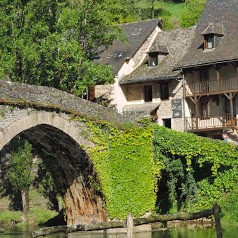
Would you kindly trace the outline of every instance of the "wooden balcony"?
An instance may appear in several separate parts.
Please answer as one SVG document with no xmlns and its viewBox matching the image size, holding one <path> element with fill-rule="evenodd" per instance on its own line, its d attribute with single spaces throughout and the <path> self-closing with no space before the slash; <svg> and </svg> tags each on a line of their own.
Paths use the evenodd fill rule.
<svg viewBox="0 0 238 238">
<path fill-rule="evenodd" d="M 220 81 L 215 80 L 211 81 L 210 80 L 204 81 L 200 81 L 196 83 L 191 83 L 185 84 L 185 97 L 190 97 L 196 95 L 207 95 L 218 94 L 226 92 L 237 92 L 238 90 L 238 79 L 236 78 L 226 78 L 228 79 L 218 80 Z"/>
<path fill-rule="evenodd" d="M 221 114 L 217 115 L 210 115 L 209 117 L 205 118 L 186 117 L 186 125 L 187 131 L 202 131 L 206 130 L 223 129 L 235 128 L 237 125 L 237 120 L 236 118 L 231 116 L 231 114 Z"/>
</svg>

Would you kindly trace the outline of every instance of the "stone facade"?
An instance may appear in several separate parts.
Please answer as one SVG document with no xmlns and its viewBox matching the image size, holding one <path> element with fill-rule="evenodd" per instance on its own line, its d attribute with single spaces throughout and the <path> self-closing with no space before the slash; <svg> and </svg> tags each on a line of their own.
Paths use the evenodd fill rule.
<svg viewBox="0 0 238 238">
<path fill-rule="evenodd" d="M 181 70 L 174 70 L 175 65 L 185 54 L 189 48 L 195 31 L 195 26 L 188 29 L 180 29 L 168 31 L 162 31 L 160 27 L 156 27 L 150 35 L 145 38 L 143 43 L 130 58 L 125 58 L 124 63 L 117 72 L 114 84 L 108 91 L 109 86 L 96 86 L 96 97 L 101 96 L 104 88 L 104 92 L 109 98 L 109 105 L 115 107 L 121 114 L 134 115 L 139 119 L 145 117 L 149 118 L 161 125 L 180 131 L 184 131 L 185 127 L 184 114 L 184 109 L 183 90 Z M 179 103 L 179 116 L 175 116 L 175 110 L 173 104 L 176 99 Z M 124 51 L 124 46 L 120 45 L 121 48 L 117 48 L 117 52 Z M 114 66 L 116 59 L 110 63 Z M 114 47 L 119 47 L 116 43 Z"/>
</svg>

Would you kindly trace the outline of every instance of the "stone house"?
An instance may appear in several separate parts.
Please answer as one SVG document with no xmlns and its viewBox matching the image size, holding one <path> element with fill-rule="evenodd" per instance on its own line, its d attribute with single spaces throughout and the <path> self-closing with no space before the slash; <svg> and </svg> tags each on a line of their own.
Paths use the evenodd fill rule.
<svg viewBox="0 0 238 238">
<path fill-rule="evenodd" d="M 221 139 L 224 132 L 237 130 L 238 110 L 237 94 L 238 90 L 238 25 L 236 24 L 238 4 L 237 0 L 228 0 L 224 1 L 208 0 L 199 21 L 196 26 L 186 29 L 179 29 L 168 31 L 163 31 L 160 19 L 126 24 L 123 27 L 129 42 L 117 42 L 104 51 L 99 62 L 112 65 L 115 73 L 115 84 L 106 86 L 97 85 L 95 91 L 97 97 L 103 95 L 110 99 L 110 106 L 114 106 L 119 112 L 128 113 L 134 113 L 136 118 L 146 117 L 150 116 L 161 125 L 177 130 L 192 132 L 202 136 Z"/>
<path fill-rule="evenodd" d="M 93 93 L 95 98 L 99 101 L 106 101 L 108 106 L 113 107 L 120 111 L 125 104 L 126 99 L 123 93 L 119 84 L 120 80 L 125 76 L 129 74 L 137 67 L 141 64 L 146 56 L 146 53 L 151 46 L 154 40 L 157 35 L 162 29 L 161 20 L 153 19 L 139 22 L 127 23 L 121 25 L 123 32 L 126 38 L 126 41 L 114 41 L 114 43 L 106 49 L 102 50 L 100 53 L 100 57 L 96 61 L 96 62 L 107 65 L 111 65 L 115 76 L 114 84 L 108 85 L 96 85 Z"/>
<path fill-rule="evenodd" d="M 179 29 L 159 32 L 156 37 L 153 43 L 147 52 L 144 61 L 130 74 L 122 78 L 119 83 L 122 91 L 125 98 L 125 102 L 122 108 L 121 108 L 123 112 L 133 111 L 138 112 L 140 116 L 147 117 L 151 116 L 153 120 L 158 122 L 159 124 L 173 129 L 182 131 L 184 130 L 183 109 L 182 99 L 183 97 L 183 78 L 180 70 L 172 70 L 175 66 L 182 58 L 188 50 L 195 32 L 195 26 L 187 29 Z"/>
<path fill-rule="evenodd" d="M 214 0 L 208 0 L 196 28 L 195 36 L 190 49 L 188 52 L 175 68 L 177 70 L 182 70 L 184 77 L 184 88 L 185 130 L 203 136 L 214 138 L 221 138 L 223 132 L 229 130 L 234 130 L 237 128 L 238 110 L 237 94 L 238 90 L 238 26 L 236 22 L 238 21 L 238 0 L 232 0 L 220 1 Z"/>
<path fill-rule="evenodd" d="M 115 41 L 114 44 L 100 54 L 99 63 L 112 65 L 115 75 L 115 81 L 113 85 L 96 85 L 95 90 L 95 98 L 105 98 L 110 101 L 109 106 L 114 107 L 121 113 L 128 113 L 138 119 L 144 117 L 151 117 L 161 125 L 178 130 L 184 130 L 184 123 L 181 106 L 183 93 L 182 86 L 182 79 L 181 70 L 172 71 L 175 66 L 188 50 L 190 43 L 195 31 L 195 27 L 187 29 L 180 29 L 168 31 L 162 31 L 161 20 L 150 20 L 140 22 L 124 24 L 122 28 L 128 40 L 127 42 Z"/>
</svg>

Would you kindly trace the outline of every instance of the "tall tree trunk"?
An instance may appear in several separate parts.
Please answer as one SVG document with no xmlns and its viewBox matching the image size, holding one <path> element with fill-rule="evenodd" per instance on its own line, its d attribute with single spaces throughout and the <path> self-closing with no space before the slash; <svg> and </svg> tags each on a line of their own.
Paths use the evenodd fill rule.
<svg viewBox="0 0 238 238">
<path fill-rule="evenodd" d="M 29 189 L 25 189 L 21 190 L 22 203 L 23 207 L 23 222 L 27 221 L 27 218 L 30 211 L 29 200 Z"/>
</svg>

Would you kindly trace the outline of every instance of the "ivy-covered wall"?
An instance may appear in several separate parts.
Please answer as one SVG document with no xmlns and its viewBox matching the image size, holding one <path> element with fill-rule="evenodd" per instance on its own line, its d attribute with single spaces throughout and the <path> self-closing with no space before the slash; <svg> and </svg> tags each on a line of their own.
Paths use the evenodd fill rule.
<svg viewBox="0 0 238 238">
<path fill-rule="evenodd" d="M 238 221 L 238 212 L 235 212 L 238 205 L 238 147 L 230 143 L 197 136 L 191 133 L 187 133 L 177 132 L 163 127 L 155 128 L 154 144 L 156 153 L 156 159 L 164 163 L 164 168 L 162 172 L 162 178 L 160 182 L 157 205 L 157 211 L 162 212 L 174 213 L 181 212 L 192 212 L 210 208 L 215 201 L 219 203 L 222 209 L 223 214 L 227 220 Z M 160 193 L 167 194 L 167 196 L 161 196 Z"/>
<path fill-rule="evenodd" d="M 101 186 L 101 190 L 106 200 L 108 214 L 110 218 L 117 218 L 121 219 L 126 217 L 130 211 L 136 218 L 148 212 L 154 211 L 156 201 L 157 183 L 160 170 L 159 164 L 155 163 L 153 149 L 153 128 L 149 126 L 136 126 L 128 125 L 121 129 L 117 129 L 105 124 L 97 124 L 89 122 L 87 125 L 90 129 L 90 138 L 96 145 L 96 147 L 90 150 L 90 156 L 93 162 L 99 178 Z"/>
<path fill-rule="evenodd" d="M 231 204 L 238 203 L 237 195 L 238 169 L 238 147 L 222 141 L 200 137 L 190 133 L 177 132 L 155 124 L 143 123 L 137 126 L 133 125 L 127 125 L 123 128 L 119 129 L 104 123 L 86 122 L 90 132 L 86 135 L 96 144 L 96 148 L 90 149 L 90 156 L 94 164 L 98 177 L 100 186 L 98 189 L 103 193 L 105 200 L 109 217 L 121 219 L 126 217 L 130 211 L 135 217 L 143 216 L 146 212 L 169 213 L 192 212 L 210 208 L 216 200 L 222 206 L 223 212 L 227 217 L 231 216 L 232 212 Z"/>
</svg>

